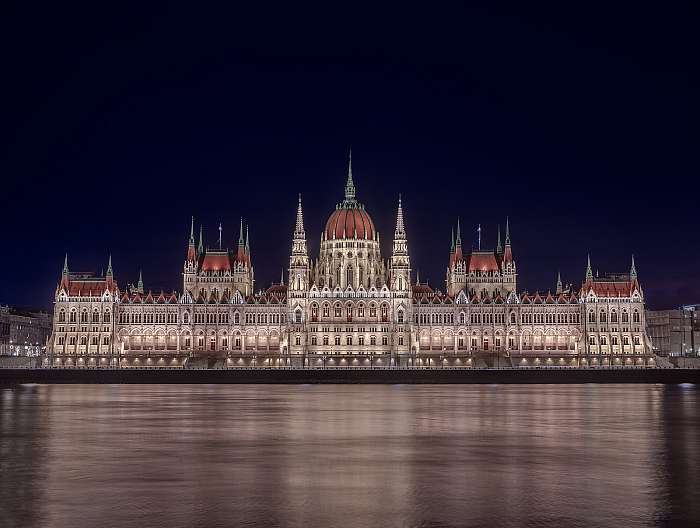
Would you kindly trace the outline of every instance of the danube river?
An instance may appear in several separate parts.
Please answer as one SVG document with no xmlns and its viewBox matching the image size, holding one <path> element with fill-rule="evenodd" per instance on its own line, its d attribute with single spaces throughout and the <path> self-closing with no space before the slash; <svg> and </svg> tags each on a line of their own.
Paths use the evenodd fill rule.
<svg viewBox="0 0 700 528">
<path fill-rule="evenodd" d="M 686 524 L 700 519 L 700 411 L 698 386 L 673 385 L 493 385 L 489 386 L 233 385 L 28 385 L 0 388 L 0 525 L 51 527 L 215 527 L 219 526 L 306 527 L 596 526 L 625 527 Z"/>
</svg>

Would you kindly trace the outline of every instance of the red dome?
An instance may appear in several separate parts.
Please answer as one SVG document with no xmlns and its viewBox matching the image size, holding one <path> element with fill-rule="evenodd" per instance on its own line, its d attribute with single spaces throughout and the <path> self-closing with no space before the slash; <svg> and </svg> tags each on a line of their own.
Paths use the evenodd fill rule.
<svg viewBox="0 0 700 528">
<path fill-rule="evenodd" d="M 355 238 L 360 239 L 374 239 L 375 235 L 375 227 L 369 215 L 363 208 L 357 207 L 340 207 L 333 212 L 326 224 L 325 233 L 327 239 L 339 239 L 346 238 L 351 239 Z"/>
</svg>

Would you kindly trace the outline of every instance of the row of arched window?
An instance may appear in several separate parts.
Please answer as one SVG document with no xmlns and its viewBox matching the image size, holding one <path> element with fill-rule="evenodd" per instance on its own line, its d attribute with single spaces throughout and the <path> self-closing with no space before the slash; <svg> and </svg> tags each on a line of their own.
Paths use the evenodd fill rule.
<svg viewBox="0 0 700 528">
<path fill-rule="evenodd" d="M 601 310 L 597 319 L 595 310 L 590 310 L 588 313 L 588 323 L 608 323 L 608 312 Z M 609 323 L 618 323 L 618 313 L 615 309 L 609 312 Z M 632 314 L 632 323 L 640 323 L 640 315 L 639 311 L 635 309 Z M 622 323 L 629 323 L 629 315 L 627 311 L 623 310 L 620 317 Z"/>
<path fill-rule="evenodd" d="M 108 324 L 111 320 L 111 311 L 104 311 L 101 319 L 100 316 L 100 311 L 95 310 L 90 313 L 86 308 L 80 312 L 79 319 L 81 323 L 98 323 L 103 322 Z M 67 322 L 72 323 L 76 323 L 78 318 L 77 310 L 73 309 L 68 312 L 68 321 L 66 321 L 66 312 L 64 308 L 58 311 L 58 322 L 63 323 Z"/>
</svg>

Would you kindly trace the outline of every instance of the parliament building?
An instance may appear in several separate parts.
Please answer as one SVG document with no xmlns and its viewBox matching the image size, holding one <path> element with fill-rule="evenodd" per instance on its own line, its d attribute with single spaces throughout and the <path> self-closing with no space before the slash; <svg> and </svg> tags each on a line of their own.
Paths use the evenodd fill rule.
<svg viewBox="0 0 700 528">
<path fill-rule="evenodd" d="M 594 277 L 589 259 L 580 287 L 564 286 L 559 277 L 554 291 L 529 293 L 518 289 L 517 270 L 508 222 L 494 249 L 465 250 L 458 222 L 447 260 L 444 292 L 414 279 L 401 198 L 398 202 L 391 254 L 387 260 L 382 256 L 379 234 L 368 211 L 357 198 L 350 159 L 343 199 L 330 215 L 321 234 L 318 258 L 309 257 L 301 197 L 298 201 L 286 280 L 257 291 L 247 227 L 242 222 L 236 250 L 205 247 L 201 230 L 196 244 L 193 218 L 183 266 L 182 290 L 169 293 L 145 290 L 142 280 L 120 289 L 110 259 L 104 276 L 70 272 L 67 256 L 56 292 L 53 324 L 43 365 L 55 367 L 126 368 L 140 367 L 201 368 L 269 367 L 274 368 L 474 368 L 490 366 L 513 367 L 577 367 L 654 366 L 653 350 L 645 330 L 644 296 L 632 257 L 629 272 Z"/>
</svg>

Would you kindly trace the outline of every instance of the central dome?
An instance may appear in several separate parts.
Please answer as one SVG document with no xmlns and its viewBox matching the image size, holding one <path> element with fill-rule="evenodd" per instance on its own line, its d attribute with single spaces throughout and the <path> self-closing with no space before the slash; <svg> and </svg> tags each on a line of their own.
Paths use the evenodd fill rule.
<svg viewBox="0 0 700 528">
<path fill-rule="evenodd" d="M 326 224 L 325 235 L 325 240 L 342 239 L 357 239 L 374 240 L 376 231 L 372 219 L 365 210 L 363 205 L 357 202 L 355 188 L 352 176 L 351 154 L 350 154 L 348 170 L 348 176 L 345 191 L 345 200 L 337 206 L 335 211 L 331 214 Z"/>
<path fill-rule="evenodd" d="M 360 204 L 352 205 L 343 203 L 331 215 L 326 223 L 325 234 L 326 239 L 366 239 L 373 240 L 375 237 L 375 228 L 372 220 L 370 216 Z"/>
</svg>

